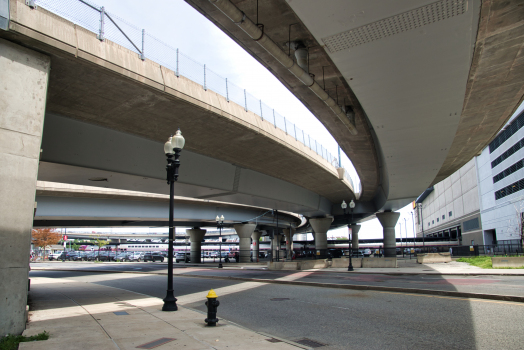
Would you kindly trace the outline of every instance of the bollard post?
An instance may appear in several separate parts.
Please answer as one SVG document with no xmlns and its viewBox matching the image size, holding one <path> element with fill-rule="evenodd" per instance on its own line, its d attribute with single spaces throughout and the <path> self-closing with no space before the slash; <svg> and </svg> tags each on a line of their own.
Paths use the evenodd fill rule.
<svg viewBox="0 0 524 350">
<path fill-rule="evenodd" d="M 207 317 L 205 321 L 208 325 L 209 326 L 216 326 L 216 323 L 220 320 L 216 318 L 217 311 L 217 307 L 218 307 L 220 303 L 217 299 L 217 294 L 213 291 L 215 290 L 211 289 L 206 297 L 208 299 L 205 303 L 208 309 Z"/>
</svg>

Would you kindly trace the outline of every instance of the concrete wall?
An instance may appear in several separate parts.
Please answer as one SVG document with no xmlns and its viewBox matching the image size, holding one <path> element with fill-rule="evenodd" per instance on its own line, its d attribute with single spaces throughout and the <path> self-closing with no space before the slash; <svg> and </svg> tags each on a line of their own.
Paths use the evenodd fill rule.
<svg viewBox="0 0 524 350">
<path fill-rule="evenodd" d="M 515 267 L 524 267 L 524 257 L 494 257 L 493 256 L 492 261 L 493 268 Z"/>
<path fill-rule="evenodd" d="M 397 258 L 387 257 L 389 258 L 362 258 L 362 268 L 396 268 L 397 266 Z"/>
<path fill-rule="evenodd" d="M 0 254 L 0 323 L 0 336 L 9 333 L 19 334 L 25 329 L 29 258 L 34 202 L 47 90 L 50 59 L 44 55 L 0 39 L 0 217 L 0 240 L 2 244 Z"/>
<path fill-rule="evenodd" d="M 473 158 L 461 168 L 450 176 L 442 181 L 434 185 L 434 189 L 423 202 L 422 221 L 419 215 L 417 222 L 417 236 L 422 236 L 422 224 L 424 225 L 423 229 L 426 236 L 438 232 L 461 226 L 462 234 L 466 233 L 462 227 L 463 222 L 479 216 L 480 210 L 476 160 L 477 159 Z M 476 238 L 476 244 L 482 244 L 482 239 Z"/>
<path fill-rule="evenodd" d="M 349 259 L 345 258 L 333 258 L 331 262 L 330 267 L 335 268 L 347 268 L 349 264 Z M 354 268 L 361 268 L 362 266 L 362 258 L 352 258 L 352 264 Z"/>
<path fill-rule="evenodd" d="M 430 263 L 440 263 L 444 262 L 445 263 L 450 262 L 452 261 L 450 253 L 430 253 L 426 254 L 421 254 L 417 255 L 417 263 L 423 264 Z"/>
</svg>

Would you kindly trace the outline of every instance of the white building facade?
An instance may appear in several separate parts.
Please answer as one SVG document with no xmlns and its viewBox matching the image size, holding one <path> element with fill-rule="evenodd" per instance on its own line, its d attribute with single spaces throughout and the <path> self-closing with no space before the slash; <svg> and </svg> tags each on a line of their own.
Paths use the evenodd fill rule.
<svg viewBox="0 0 524 350">
<path fill-rule="evenodd" d="M 417 200 L 415 212 L 417 227 L 417 236 L 447 238 L 462 245 L 521 244 L 524 216 L 524 106 L 521 106 L 504 128 L 482 152 L 449 177 L 425 191 Z"/>
</svg>

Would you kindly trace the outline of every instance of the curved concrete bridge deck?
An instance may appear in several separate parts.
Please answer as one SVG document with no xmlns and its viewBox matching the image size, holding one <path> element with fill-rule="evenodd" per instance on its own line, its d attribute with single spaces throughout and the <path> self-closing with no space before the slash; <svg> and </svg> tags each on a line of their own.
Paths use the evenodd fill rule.
<svg viewBox="0 0 524 350">
<path fill-rule="evenodd" d="M 186 140 L 176 195 L 288 210 L 310 216 L 331 214 L 331 204 L 354 197 L 351 184 L 337 172 L 336 168 L 293 137 L 240 106 L 213 92 L 149 60 L 142 61 L 137 54 L 107 40 L 102 42 L 91 32 L 41 8 L 32 9 L 19 0 L 10 2 L 9 31 L 0 31 L 0 36 L 14 44 L 42 52 L 50 57 L 51 63 L 43 129 L 42 151 L 38 176 L 38 180 L 88 185 L 99 179 L 97 185 L 155 193 L 167 193 L 165 182 L 165 158 L 161 146 L 177 128 L 181 128 Z"/>
</svg>

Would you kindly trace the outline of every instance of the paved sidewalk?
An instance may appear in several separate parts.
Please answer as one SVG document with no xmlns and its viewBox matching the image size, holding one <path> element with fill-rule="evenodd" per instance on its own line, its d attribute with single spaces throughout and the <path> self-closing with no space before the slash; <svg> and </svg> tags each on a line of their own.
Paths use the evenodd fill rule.
<svg viewBox="0 0 524 350">
<path fill-rule="evenodd" d="M 21 343 L 19 349 L 24 350 L 52 349 L 56 350 L 95 349 L 134 349 L 139 348 L 172 349 L 196 350 L 205 349 L 255 349 L 295 350 L 308 348 L 301 345 L 249 330 L 223 320 L 215 327 L 207 327 L 204 321 L 206 315 L 180 306 L 177 312 L 161 312 L 163 300 L 120 289 L 63 279 L 31 278 L 30 305 L 28 328 L 22 334 L 29 336 L 46 331 L 50 333 L 50 338 L 44 341 Z M 206 292 L 201 299 L 204 304 Z"/>
</svg>

